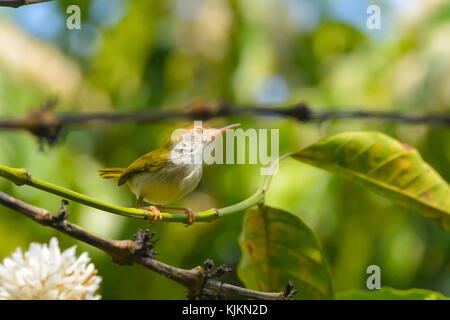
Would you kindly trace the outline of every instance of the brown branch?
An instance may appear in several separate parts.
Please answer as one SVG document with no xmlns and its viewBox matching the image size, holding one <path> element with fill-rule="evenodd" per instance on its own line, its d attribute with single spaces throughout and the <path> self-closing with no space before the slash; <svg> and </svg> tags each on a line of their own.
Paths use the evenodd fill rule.
<svg viewBox="0 0 450 320">
<path fill-rule="evenodd" d="M 57 230 L 71 237 L 91 245 L 107 253 L 112 257 L 113 261 L 121 265 L 138 264 L 186 287 L 190 297 L 202 296 L 205 290 L 210 291 L 218 295 L 229 295 L 238 296 L 244 298 L 268 300 L 284 300 L 290 298 L 292 294 L 291 290 L 287 290 L 290 284 L 284 292 L 275 293 L 261 292 L 223 283 L 212 279 L 208 271 L 207 264 L 205 261 L 205 267 L 198 266 L 190 270 L 186 269 L 177 268 L 155 260 L 153 248 L 155 242 L 151 240 L 153 234 L 140 230 L 136 233 L 135 240 L 113 240 L 102 237 L 65 220 L 68 215 L 65 205 L 69 202 L 63 200 L 60 211 L 55 215 L 42 208 L 36 207 L 15 198 L 5 193 L 0 192 L 0 204 L 18 212 L 40 224 Z"/>
<path fill-rule="evenodd" d="M 81 126 L 128 122 L 143 123 L 153 123 L 158 121 L 187 119 L 188 120 L 207 120 L 212 118 L 238 116 L 246 116 L 283 117 L 291 118 L 301 122 L 320 122 L 335 119 L 368 119 L 381 121 L 400 122 L 411 124 L 428 124 L 450 126 L 450 113 L 423 115 L 409 115 L 391 112 L 343 111 L 327 111 L 315 112 L 308 106 L 302 103 L 288 107 L 266 106 L 236 106 L 225 103 L 218 103 L 196 102 L 184 108 L 163 111 L 159 110 L 131 112 L 72 114 L 68 113 L 56 113 L 52 112 L 57 102 L 51 99 L 42 109 L 30 111 L 25 117 L 14 119 L 0 119 L 0 130 L 24 130 L 28 131 L 40 139 L 52 144 L 57 141 L 62 128 L 70 126 Z"/>
<path fill-rule="evenodd" d="M 17 8 L 26 5 L 35 4 L 39 3 L 48 2 L 52 0 L 0 0 L 0 7 L 8 7 Z"/>
<path fill-rule="evenodd" d="M 425 115 L 411 115 L 403 114 L 396 112 L 378 112 L 356 111 L 328 111 L 324 112 L 315 112 L 313 118 L 319 121 L 324 121 L 332 119 L 370 119 L 382 121 L 395 122 L 402 122 L 410 124 L 429 124 L 449 126 L 450 124 L 450 113 L 446 113 Z"/>
</svg>

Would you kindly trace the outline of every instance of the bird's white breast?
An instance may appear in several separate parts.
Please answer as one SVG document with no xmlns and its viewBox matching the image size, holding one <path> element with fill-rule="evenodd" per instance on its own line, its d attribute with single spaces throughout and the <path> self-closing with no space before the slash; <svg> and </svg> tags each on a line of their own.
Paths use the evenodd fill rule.
<svg viewBox="0 0 450 320">
<path fill-rule="evenodd" d="M 152 172 L 146 172 L 138 174 L 131 178 L 128 182 L 131 190 L 138 196 L 143 196 L 148 203 L 161 205 L 173 202 L 181 198 L 194 190 L 200 181 L 202 174 L 202 164 L 175 164 L 171 161 L 168 161 L 164 167 Z"/>
</svg>

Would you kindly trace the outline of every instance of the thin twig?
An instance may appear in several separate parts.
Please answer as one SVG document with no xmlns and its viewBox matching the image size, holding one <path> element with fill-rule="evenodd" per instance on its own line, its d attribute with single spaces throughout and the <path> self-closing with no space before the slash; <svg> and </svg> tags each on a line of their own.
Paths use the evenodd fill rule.
<svg viewBox="0 0 450 320">
<path fill-rule="evenodd" d="M 345 111 L 313 111 L 310 107 L 303 103 L 287 107 L 269 106 L 256 106 L 252 105 L 240 106 L 224 103 L 195 102 L 187 107 L 162 111 L 154 108 L 150 111 L 76 114 L 70 113 L 55 113 L 51 110 L 56 106 L 56 101 L 48 101 L 45 106 L 39 110 L 33 110 L 27 115 L 21 118 L 13 119 L 0 119 L 0 130 L 26 130 L 39 138 L 51 144 L 57 141 L 62 129 L 71 126 L 81 126 L 128 122 L 141 123 L 153 123 L 165 120 L 178 120 L 182 119 L 193 120 L 206 120 L 220 117 L 243 116 L 285 117 L 295 119 L 301 122 L 320 122 L 335 119 L 369 119 L 381 121 L 400 122 L 411 124 L 428 124 L 450 126 L 450 114 L 409 115 L 391 112 Z"/>
<path fill-rule="evenodd" d="M 0 7 L 8 7 L 17 8 L 26 5 L 41 3 L 48 2 L 52 0 L 0 0 Z"/>
<path fill-rule="evenodd" d="M 48 211 L 42 208 L 36 207 L 17 199 L 0 191 L 0 204 L 18 212 L 40 224 L 57 230 L 71 237 L 91 245 L 109 254 L 115 262 L 122 265 L 135 263 L 161 275 L 186 287 L 190 296 L 200 295 L 203 289 L 208 289 L 219 295 L 223 294 L 237 296 L 243 298 L 270 300 L 283 300 L 288 299 L 287 295 L 282 292 L 261 292 L 240 287 L 216 281 L 206 277 L 204 268 L 198 266 L 190 270 L 178 268 L 169 265 L 155 260 L 147 250 L 153 246 L 148 237 L 146 238 L 142 231 L 136 234 L 135 241 L 129 240 L 113 240 L 102 237 L 65 220 L 67 213 L 63 203 L 61 210 L 57 215 L 53 215 Z"/>
<path fill-rule="evenodd" d="M 395 122 L 402 122 L 410 124 L 429 124 L 449 126 L 450 124 L 450 114 L 448 113 L 433 114 L 427 115 L 409 115 L 396 112 L 386 112 L 348 111 L 327 111 L 323 112 L 315 112 L 313 115 L 313 120 L 324 121 L 332 119 L 370 119 L 382 121 Z"/>
</svg>

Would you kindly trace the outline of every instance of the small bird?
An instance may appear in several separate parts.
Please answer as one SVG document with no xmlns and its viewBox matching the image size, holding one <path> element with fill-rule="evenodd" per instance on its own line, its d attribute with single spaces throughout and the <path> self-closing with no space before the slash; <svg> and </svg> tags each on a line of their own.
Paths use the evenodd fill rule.
<svg viewBox="0 0 450 320">
<path fill-rule="evenodd" d="M 154 212 L 154 221 L 163 219 L 160 210 L 186 213 L 189 217 L 187 225 L 191 225 L 195 219 L 194 212 L 188 207 L 169 207 L 163 206 L 180 199 L 194 190 L 199 183 L 202 175 L 202 162 L 204 149 L 213 142 L 217 136 L 222 135 L 228 130 L 238 127 L 241 124 L 234 124 L 218 129 L 194 125 L 173 134 L 163 146 L 138 158 L 126 168 L 105 168 L 98 171 L 100 177 L 106 179 L 117 178 L 119 187 L 126 183 L 137 197 L 136 207 Z M 149 202 L 150 206 L 143 207 L 143 201 Z"/>
</svg>

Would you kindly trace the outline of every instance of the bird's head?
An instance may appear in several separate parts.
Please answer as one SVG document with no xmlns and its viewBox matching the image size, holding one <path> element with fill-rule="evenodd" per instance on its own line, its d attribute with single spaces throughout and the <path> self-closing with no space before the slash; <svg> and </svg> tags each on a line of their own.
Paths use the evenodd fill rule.
<svg viewBox="0 0 450 320">
<path fill-rule="evenodd" d="M 193 154 L 201 155 L 204 149 L 214 141 L 217 137 L 222 135 L 229 130 L 240 126 L 240 124 L 232 124 L 218 129 L 209 127 L 205 125 L 192 125 L 184 129 L 176 130 L 171 137 L 171 142 L 173 147 L 172 152 L 172 157 L 188 157 Z"/>
<path fill-rule="evenodd" d="M 218 129 L 214 128 L 204 125 L 192 125 L 184 129 L 178 130 L 174 132 L 171 138 L 172 142 L 176 144 L 180 143 L 193 145 L 197 144 L 201 147 L 205 147 L 214 141 L 216 137 L 220 136 L 228 130 L 233 129 L 241 125 L 239 124 L 232 124 Z"/>
</svg>

